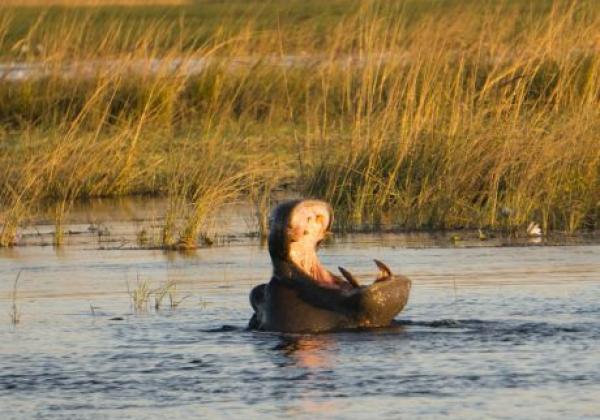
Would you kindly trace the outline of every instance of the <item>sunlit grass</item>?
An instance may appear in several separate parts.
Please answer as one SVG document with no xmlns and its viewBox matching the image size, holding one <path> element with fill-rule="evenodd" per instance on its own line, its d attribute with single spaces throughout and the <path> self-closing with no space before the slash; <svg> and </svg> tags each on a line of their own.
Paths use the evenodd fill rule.
<svg viewBox="0 0 600 420">
<path fill-rule="evenodd" d="M 130 297 L 131 305 L 135 313 L 142 313 L 147 312 L 151 302 L 153 302 L 153 307 L 155 311 L 162 310 L 168 297 L 168 307 L 175 310 L 189 295 L 179 297 L 177 290 L 177 284 L 175 280 L 170 280 L 154 289 L 150 287 L 150 282 L 146 279 L 142 279 L 138 274 L 135 287 L 131 288 L 127 282 L 127 291 Z"/>
<path fill-rule="evenodd" d="M 161 5 L 182 5 L 189 4 L 191 0 L 3 0 L 3 5 L 6 6 L 33 7 L 45 7 L 56 6 L 79 7 L 115 6 L 138 6 Z"/>
<path fill-rule="evenodd" d="M 181 297 L 178 296 L 177 287 L 177 282 L 173 280 L 169 280 L 162 286 L 158 288 L 154 291 L 154 307 L 157 312 L 163 307 L 163 302 L 168 296 L 168 307 L 173 310 L 179 307 L 182 302 L 190 296 L 186 295 Z"/>
<path fill-rule="evenodd" d="M 187 25 L 185 14 L 178 20 L 149 18 L 141 25 L 110 14 L 100 22 L 92 10 L 76 16 L 65 12 L 39 13 L 22 37 L 14 36 L 20 12 L 12 10 L 0 18 L 0 50 L 6 58 L 39 67 L 40 74 L 18 80 L 0 79 L 0 247 L 17 243 L 18 229 L 42 208 L 54 207 L 57 246 L 62 243 L 62 225 L 75 200 L 85 197 L 159 193 L 170 198 L 159 246 L 190 250 L 205 237 L 207 221 L 223 205 L 245 194 L 256 208 L 256 230 L 265 236 L 272 191 L 285 186 L 330 201 L 336 210 L 336 227 L 342 229 L 374 228 L 389 223 L 407 228 L 465 227 L 496 229 L 540 223 L 542 230 L 596 228 L 600 217 L 600 11 L 593 1 L 495 2 L 347 2 L 347 11 L 337 8 L 317 17 L 315 4 L 308 2 L 306 20 L 297 19 L 303 9 L 280 5 L 286 12 L 279 21 L 264 17 L 276 9 L 276 1 L 256 11 L 233 2 L 244 17 L 235 25 L 212 18 L 206 26 Z"/>
<path fill-rule="evenodd" d="M 135 287 L 131 288 L 127 282 L 127 291 L 129 295 L 131 300 L 131 304 L 134 312 L 143 312 L 147 311 L 149 303 L 151 298 L 152 292 L 148 279 L 141 279 L 138 274 Z"/>
</svg>

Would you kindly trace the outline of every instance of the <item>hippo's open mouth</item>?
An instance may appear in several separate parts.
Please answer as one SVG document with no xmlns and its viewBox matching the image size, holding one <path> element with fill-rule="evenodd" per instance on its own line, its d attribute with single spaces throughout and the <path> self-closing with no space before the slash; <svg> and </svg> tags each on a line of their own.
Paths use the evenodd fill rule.
<svg viewBox="0 0 600 420">
<path fill-rule="evenodd" d="M 307 200 L 294 208 L 288 220 L 287 232 L 283 232 L 289 244 L 288 253 L 289 260 L 311 277 L 322 286 L 335 288 L 340 287 L 341 283 L 323 266 L 319 260 L 316 252 L 319 245 L 325 238 L 328 232 L 332 222 L 332 214 L 331 209 L 326 203 L 318 201 Z"/>
<path fill-rule="evenodd" d="M 320 244 L 327 236 L 333 220 L 333 216 L 331 208 L 327 203 L 316 200 L 305 200 L 296 205 L 291 212 L 287 222 L 287 229 L 280 234 L 284 237 L 283 241 L 289 244 L 287 250 L 287 259 L 313 279 L 317 283 L 324 287 L 343 289 L 361 287 L 354 276 L 347 270 L 342 267 L 338 267 L 344 279 L 334 275 L 321 264 L 317 255 L 317 250 Z M 375 281 L 380 281 L 392 275 L 391 271 L 385 264 L 378 260 L 374 260 L 379 270 L 379 274 Z"/>
</svg>

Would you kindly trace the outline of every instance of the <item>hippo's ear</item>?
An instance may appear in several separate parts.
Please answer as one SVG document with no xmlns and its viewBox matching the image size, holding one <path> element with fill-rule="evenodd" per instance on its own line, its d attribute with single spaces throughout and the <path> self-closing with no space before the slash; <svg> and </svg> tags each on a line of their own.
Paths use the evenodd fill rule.
<svg viewBox="0 0 600 420">
<path fill-rule="evenodd" d="M 386 265 L 382 262 L 376 259 L 374 259 L 374 261 L 377 266 L 379 270 L 379 272 L 377 277 L 375 281 L 380 281 L 391 277 L 392 273 L 388 266 Z"/>
</svg>

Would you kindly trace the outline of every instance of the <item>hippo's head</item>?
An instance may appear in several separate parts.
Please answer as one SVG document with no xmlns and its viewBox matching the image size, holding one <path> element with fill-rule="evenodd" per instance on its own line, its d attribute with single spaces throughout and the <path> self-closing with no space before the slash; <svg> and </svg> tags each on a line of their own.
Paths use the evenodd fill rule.
<svg viewBox="0 0 600 420">
<path fill-rule="evenodd" d="M 318 200 L 294 200 L 283 203 L 274 209 L 271 218 L 269 241 L 269 250 L 276 275 L 280 266 L 292 265 L 305 273 L 321 286 L 335 288 L 356 288 L 360 286 L 355 277 L 346 269 L 339 267 L 343 279 L 329 272 L 320 262 L 317 255 L 317 250 L 320 244 L 329 233 L 333 220 L 333 212 L 331 207 L 328 203 Z M 395 277 L 387 266 L 382 261 L 374 259 L 379 272 L 375 282 L 381 282 Z"/>
<path fill-rule="evenodd" d="M 269 241 L 269 251 L 276 274 L 280 268 L 287 265 L 282 263 L 292 264 L 307 274 L 316 282 L 325 287 L 339 287 L 341 282 L 321 265 L 316 253 L 318 247 L 329 232 L 333 219 L 333 213 L 331 208 L 327 203 L 317 200 L 294 200 L 279 205 L 273 212 L 271 219 Z"/>
<path fill-rule="evenodd" d="M 335 329 L 380 326 L 387 326 L 405 305 L 408 299 L 411 283 L 406 277 L 394 275 L 386 265 L 375 259 L 379 272 L 374 284 L 362 286 L 345 268 L 339 268 L 342 276 L 334 275 L 321 264 L 316 253 L 319 245 L 329 233 L 333 220 L 333 211 L 327 203 L 317 200 L 293 200 L 281 204 L 272 212 L 269 240 L 269 251 L 273 265 L 273 278 L 268 285 L 259 286 L 252 291 L 250 299 L 255 312 L 251 327 L 280 331 L 325 331 Z"/>
</svg>

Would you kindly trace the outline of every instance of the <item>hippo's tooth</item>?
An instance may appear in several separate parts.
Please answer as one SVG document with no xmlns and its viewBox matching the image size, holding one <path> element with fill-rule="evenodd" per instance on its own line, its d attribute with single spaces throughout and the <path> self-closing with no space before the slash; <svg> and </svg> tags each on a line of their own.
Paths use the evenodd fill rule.
<svg viewBox="0 0 600 420">
<path fill-rule="evenodd" d="M 377 277 L 376 281 L 379 281 L 387 278 L 392 276 L 392 273 L 388 266 L 382 262 L 376 259 L 374 259 L 375 264 L 376 264 L 379 269 L 379 273 Z"/>
<path fill-rule="evenodd" d="M 357 288 L 361 287 L 359 283 L 354 277 L 351 273 L 342 267 L 338 267 L 339 270 L 344 277 L 353 287 Z"/>
</svg>

